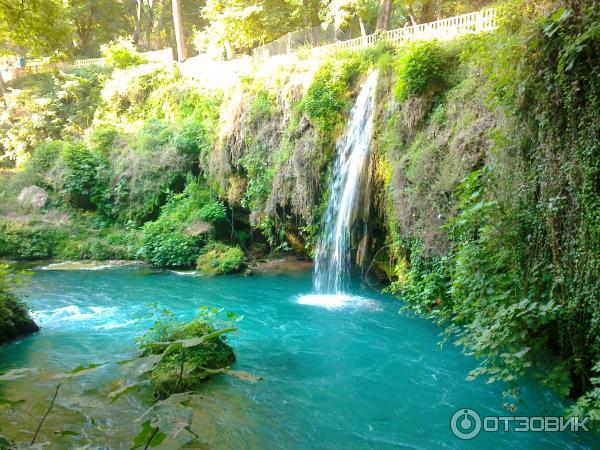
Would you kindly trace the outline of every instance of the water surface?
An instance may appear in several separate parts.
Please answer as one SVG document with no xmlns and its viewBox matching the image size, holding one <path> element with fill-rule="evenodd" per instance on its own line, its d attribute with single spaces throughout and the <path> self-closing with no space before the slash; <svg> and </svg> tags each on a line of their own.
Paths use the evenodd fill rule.
<svg viewBox="0 0 600 450">
<path fill-rule="evenodd" d="M 149 302 L 159 302 L 187 320 L 203 305 L 218 306 L 245 316 L 238 333 L 230 338 L 238 357 L 235 367 L 265 378 L 254 384 L 226 376 L 215 379 L 201 387 L 202 402 L 194 405 L 194 430 L 214 449 L 329 448 L 333 449 L 444 448 L 592 448 L 596 443 L 591 435 L 487 432 L 468 442 L 453 437 L 448 421 L 458 408 L 469 407 L 484 415 L 506 415 L 501 394 L 505 386 L 464 379 L 477 363 L 452 345 L 438 346 L 440 329 L 425 320 L 399 313 L 399 301 L 358 286 L 350 297 L 324 308 L 318 297 L 304 297 L 312 291 L 311 271 L 208 278 L 187 276 L 137 267 L 90 271 L 37 271 L 30 283 L 27 299 L 43 328 L 40 333 L 0 347 L 0 371 L 23 367 L 43 369 L 39 374 L 0 385 L 0 397 L 27 401 L 0 415 L 0 434 L 24 440 L 31 437 L 31 427 L 38 423 L 19 410 L 24 409 L 36 418 L 43 411 L 57 382 L 51 376 L 84 364 L 123 360 L 136 356 L 135 339 L 150 322 L 135 320 L 147 314 Z M 120 369 L 110 364 L 89 375 L 80 377 L 65 386 L 40 436 L 55 443 L 55 448 L 70 448 L 90 442 L 112 448 L 128 448 L 140 426 L 135 421 L 150 405 L 132 394 L 109 406 L 105 397 Z M 560 414 L 562 406 L 551 393 L 530 385 L 517 413 L 531 415 Z M 59 436 L 65 431 L 85 432 L 84 436 Z"/>
</svg>

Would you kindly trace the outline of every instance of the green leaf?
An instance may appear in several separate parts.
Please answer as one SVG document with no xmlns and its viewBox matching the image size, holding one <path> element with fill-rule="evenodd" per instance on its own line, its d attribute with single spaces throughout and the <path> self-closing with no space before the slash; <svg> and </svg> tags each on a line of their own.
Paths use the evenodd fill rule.
<svg viewBox="0 0 600 450">
<path fill-rule="evenodd" d="M 120 397 L 124 395 L 132 392 L 136 392 L 139 390 L 139 386 L 136 384 L 132 384 L 134 385 L 126 385 L 119 389 L 108 394 L 109 399 L 110 397 L 110 402 L 111 404 L 118 400 Z"/>
<path fill-rule="evenodd" d="M 164 441 L 167 435 L 159 430 L 158 427 L 153 427 L 150 420 L 148 420 L 142 424 L 142 429 L 138 435 L 134 439 L 133 445 L 132 449 L 136 449 L 141 447 L 145 447 L 147 446 L 151 448 L 157 447 L 159 445 Z"/>
<path fill-rule="evenodd" d="M 103 363 L 86 365 L 88 366 L 81 365 L 70 371 L 65 373 L 61 373 L 54 376 L 54 379 L 64 378 L 68 378 L 80 376 L 87 374 L 102 366 L 103 366 L 109 363 L 107 362 Z"/>
</svg>

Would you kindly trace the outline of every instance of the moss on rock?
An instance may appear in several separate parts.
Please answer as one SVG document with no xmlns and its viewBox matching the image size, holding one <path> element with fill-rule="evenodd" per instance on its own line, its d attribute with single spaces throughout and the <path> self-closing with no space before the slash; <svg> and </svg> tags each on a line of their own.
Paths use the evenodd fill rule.
<svg viewBox="0 0 600 450">
<path fill-rule="evenodd" d="M 0 266 L 0 344 L 8 341 L 12 339 L 39 331 L 39 327 L 35 323 L 30 317 L 25 305 L 13 294 L 6 288 L 5 276 L 3 273 L 3 266 Z"/>
<path fill-rule="evenodd" d="M 232 348 L 226 342 L 225 337 L 215 336 L 197 345 L 190 347 L 183 345 L 176 350 L 171 352 L 163 346 L 157 346 L 151 345 L 145 350 L 144 355 L 155 354 L 163 354 L 160 361 L 150 374 L 150 380 L 158 398 L 164 398 L 175 393 L 188 391 L 195 388 L 212 375 L 220 372 L 235 362 L 235 355 Z M 201 319 L 196 319 L 189 323 L 174 327 L 166 342 L 187 341 L 205 336 L 215 332 L 215 328 L 208 322 Z"/>
<path fill-rule="evenodd" d="M 214 243 L 205 247 L 203 254 L 198 257 L 197 262 L 197 269 L 207 274 L 216 275 L 235 273 L 239 272 L 244 266 L 244 256 L 242 250 L 238 247 L 232 247 L 219 243 Z"/>
</svg>

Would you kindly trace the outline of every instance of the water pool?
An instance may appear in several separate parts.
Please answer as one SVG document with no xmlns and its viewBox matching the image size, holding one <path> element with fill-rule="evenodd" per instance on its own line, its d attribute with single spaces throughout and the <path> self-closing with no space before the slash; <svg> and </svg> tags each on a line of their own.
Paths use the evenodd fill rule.
<svg viewBox="0 0 600 450">
<path fill-rule="evenodd" d="M 201 388 L 201 401 L 188 407 L 193 410 L 193 429 L 211 449 L 329 448 L 333 449 L 444 448 L 593 448 L 597 441 L 587 433 L 482 433 L 471 441 L 461 441 L 452 434 L 449 420 L 455 411 L 466 406 L 483 415 L 506 415 L 501 392 L 505 386 L 464 379 L 477 363 L 450 344 L 440 347 L 440 329 L 426 320 L 400 313 L 398 300 L 358 286 L 349 298 L 323 306 L 322 298 L 311 296 L 312 282 L 310 271 L 205 278 L 135 267 L 90 271 L 36 271 L 25 293 L 43 331 L 0 347 L 0 372 L 26 367 L 41 370 L 29 376 L 0 383 L 0 397 L 26 401 L 0 413 L 0 434 L 26 442 L 48 403 L 57 380 L 52 375 L 85 364 L 124 360 L 136 355 L 135 339 L 149 323 L 137 319 L 147 314 L 150 302 L 158 302 L 184 318 L 191 318 L 201 305 L 218 306 L 245 316 L 237 333 L 230 338 L 238 358 L 235 368 L 265 378 L 256 384 L 223 375 L 210 381 Z M 116 364 L 108 364 L 89 375 L 82 376 L 65 385 L 57 399 L 57 405 L 43 427 L 39 441 L 53 441 L 53 448 L 70 448 L 91 443 L 92 447 L 129 448 L 141 425 L 135 421 L 150 405 L 131 394 L 110 405 L 104 396 L 120 370 Z M 517 411 L 519 415 L 561 414 L 562 404 L 550 393 L 530 384 Z"/>
</svg>

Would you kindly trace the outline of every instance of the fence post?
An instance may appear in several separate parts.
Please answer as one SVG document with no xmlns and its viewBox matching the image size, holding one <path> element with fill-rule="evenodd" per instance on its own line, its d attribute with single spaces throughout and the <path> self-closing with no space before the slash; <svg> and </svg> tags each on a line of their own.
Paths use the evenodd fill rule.
<svg viewBox="0 0 600 450">
<path fill-rule="evenodd" d="M 287 37 L 288 37 L 287 48 L 287 53 L 290 54 L 291 52 L 291 32 L 288 32 Z"/>
</svg>

